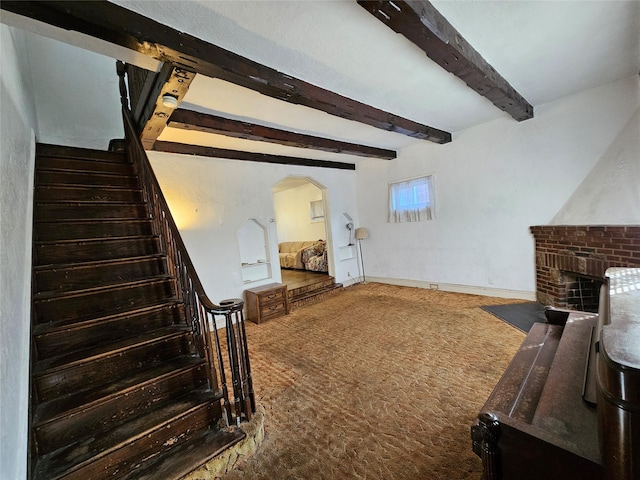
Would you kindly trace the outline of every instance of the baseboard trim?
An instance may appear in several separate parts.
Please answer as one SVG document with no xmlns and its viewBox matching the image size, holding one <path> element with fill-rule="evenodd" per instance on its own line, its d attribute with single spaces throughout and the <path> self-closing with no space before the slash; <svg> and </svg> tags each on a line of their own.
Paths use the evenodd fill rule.
<svg viewBox="0 0 640 480">
<path fill-rule="evenodd" d="M 366 276 L 366 282 L 375 282 L 394 285 L 413 287 L 428 289 L 433 289 L 450 292 L 478 295 L 503 298 L 512 298 L 532 301 L 536 301 L 536 295 L 535 291 L 527 291 L 504 289 L 466 285 L 452 284 L 430 281 L 423 281 L 404 279 L 400 279 L 381 277 L 374 277 Z"/>
</svg>

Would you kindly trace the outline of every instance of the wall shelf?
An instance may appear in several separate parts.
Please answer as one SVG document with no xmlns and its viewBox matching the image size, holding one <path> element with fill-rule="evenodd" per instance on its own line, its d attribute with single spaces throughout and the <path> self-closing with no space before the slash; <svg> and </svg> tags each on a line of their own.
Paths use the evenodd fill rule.
<svg viewBox="0 0 640 480">
<path fill-rule="evenodd" d="M 271 267 L 270 262 L 259 262 L 247 263 L 242 263 L 242 274 L 244 284 L 266 279 L 271 278 Z"/>
<path fill-rule="evenodd" d="M 351 259 L 356 257 L 356 246 L 354 245 L 346 245 L 348 246 L 343 246 L 339 247 L 339 260 L 341 261 Z"/>
<path fill-rule="evenodd" d="M 268 240 L 268 232 L 256 219 L 248 219 L 241 227 L 238 231 L 238 240 L 241 259 L 242 275 L 243 283 L 246 284 L 272 278 L 272 273 L 271 266 L 269 261 Z"/>
</svg>

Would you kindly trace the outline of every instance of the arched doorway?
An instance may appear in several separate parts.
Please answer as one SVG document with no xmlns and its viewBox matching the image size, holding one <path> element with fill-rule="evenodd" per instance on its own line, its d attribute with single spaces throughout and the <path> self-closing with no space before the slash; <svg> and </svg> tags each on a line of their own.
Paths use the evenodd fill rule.
<svg viewBox="0 0 640 480">
<path fill-rule="evenodd" d="M 291 176 L 283 179 L 272 187 L 276 227 L 277 242 L 280 248 L 297 248 L 303 245 L 289 245 L 293 243 L 301 243 L 308 244 L 320 242 L 324 242 L 326 269 L 322 270 L 323 266 L 322 259 L 318 258 L 304 266 L 300 264 L 299 257 L 297 262 L 289 257 L 289 262 L 281 258 L 282 273 L 286 276 L 286 270 L 301 270 L 332 275 L 333 271 L 333 256 L 331 251 L 330 224 L 327 189 L 311 177 L 295 177 Z"/>
</svg>

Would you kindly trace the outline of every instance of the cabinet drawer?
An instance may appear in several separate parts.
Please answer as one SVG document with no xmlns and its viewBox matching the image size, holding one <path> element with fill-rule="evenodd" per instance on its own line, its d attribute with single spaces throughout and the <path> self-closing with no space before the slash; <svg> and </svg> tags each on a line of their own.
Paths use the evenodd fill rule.
<svg viewBox="0 0 640 480">
<path fill-rule="evenodd" d="M 261 319 L 267 319 L 273 316 L 280 316 L 286 314 L 286 307 L 284 301 L 280 301 L 280 302 L 268 305 L 262 306 L 260 315 Z"/>
<path fill-rule="evenodd" d="M 278 302 L 282 302 L 285 297 L 286 293 L 285 289 L 280 289 L 276 291 L 264 292 L 259 294 L 259 301 L 261 305 L 266 305 Z"/>
</svg>

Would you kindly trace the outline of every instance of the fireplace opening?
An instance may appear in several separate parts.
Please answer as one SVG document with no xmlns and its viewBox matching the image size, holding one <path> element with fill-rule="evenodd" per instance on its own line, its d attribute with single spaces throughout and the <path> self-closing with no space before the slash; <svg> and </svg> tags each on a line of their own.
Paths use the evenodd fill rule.
<svg viewBox="0 0 640 480">
<path fill-rule="evenodd" d="M 603 279 L 569 272 L 563 272 L 566 279 L 567 299 L 567 307 L 570 309 L 598 313 L 599 297 L 600 288 L 604 283 Z"/>
</svg>

